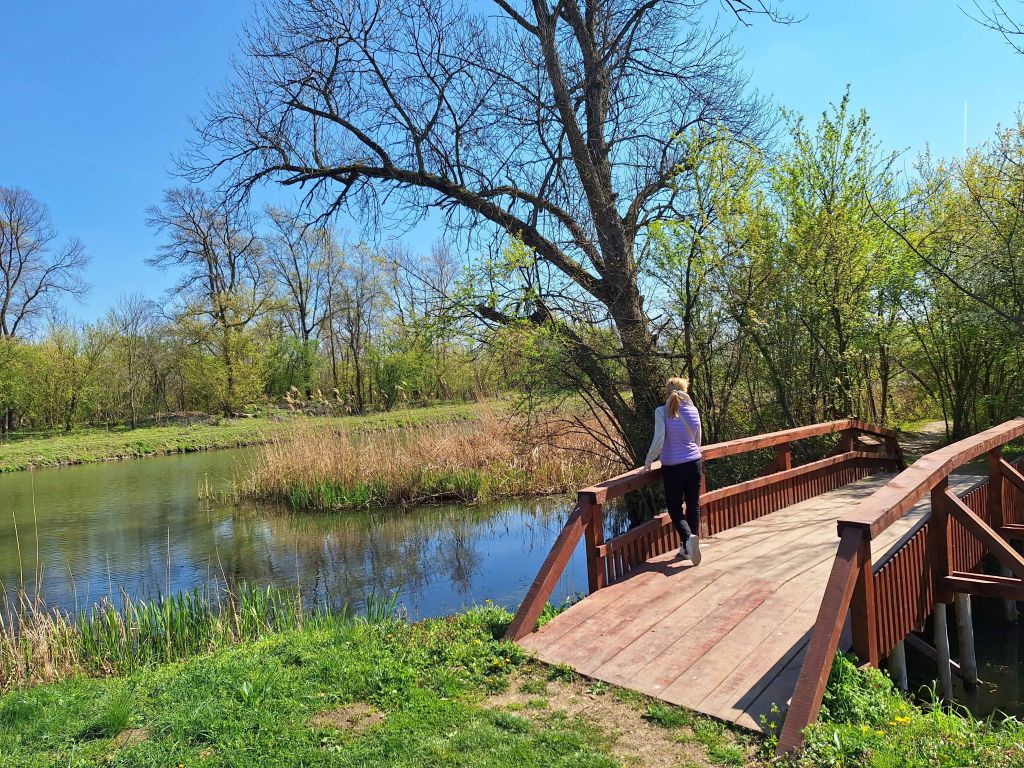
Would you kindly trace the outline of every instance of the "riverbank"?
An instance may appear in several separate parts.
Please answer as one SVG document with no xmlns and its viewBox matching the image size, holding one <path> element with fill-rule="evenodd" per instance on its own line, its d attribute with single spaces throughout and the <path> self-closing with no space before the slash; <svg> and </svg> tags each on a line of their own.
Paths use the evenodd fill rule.
<svg viewBox="0 0 1024 768">
<path fill-rule="evenodd" d="M 510 767 L 584 766 L 588 768 L 758 765 L 755 739 L 722 725 L 609 686 L 588 682 L 565 670 L 533 663 L 518 646 L 498 640 L 510 618 L 508 612 L 486 605 L 459 616 L 413 624 L 385 615 L 276 634 L 206 655 L 106 679 L 81 677 L 0 696 L 0 751 L 11 768 L 66 765 L 201 766 L 335 765 L 412 767 L 424 765 Z"/>
<path fill-rule="evenodd" d="M 105 429 L 92 428 L 76 430 L 68 434 L 13 436 L 0 444 L 0 473 L 36 468 L 79 464 L 266 444 L 293 433 L 299 424 L 314 423 L 323 429 L 352 434 L 421 425 L 471 421 L 500 407 L 495 404 L 454 404 L 401 410 L 359 416 L 323 417 L 296 415 L 218 420 L 214 423 L 173 426 L 149 426 L 132 429 L 125 428 Z"/>
<path fill-rule="evenodd" d="M 935 706 L 923 710 L 895 691 L 889 679 L 876 670 L 861 671 L 844 658 L 837 659 L 826 693 L 820 721 L 808 730 L 806 748 L 796 756 L 776 761 L 771 754 L 778 726 L 769 727 L 767 739 L 637 694 L 536 662 L 518 645 L 501 640 L 512 615 L 489 603 L 456 616 L 410 623 L 394 615 L 394 601 L 373 600 L 364 615 L 305 613 L 285 595 L 243 590 L 235 608 L 204 611 L 202 600 L 135 606 L 128 616 L 101 615 L 90 630 L 68 629 L 92 660 L 65 679 L 0 694 L 0 753 L 11 768 L 73 765 L 192 766 L 342 765 L 407 767 L 433 765 L 499 768 L 545 767 L 628 768 L 724 767 L 855 768 L 966 766 L 1002 768 L 1024 764 L 1024 727 L 1018 721 L 984 722 Z"/>
</svg>

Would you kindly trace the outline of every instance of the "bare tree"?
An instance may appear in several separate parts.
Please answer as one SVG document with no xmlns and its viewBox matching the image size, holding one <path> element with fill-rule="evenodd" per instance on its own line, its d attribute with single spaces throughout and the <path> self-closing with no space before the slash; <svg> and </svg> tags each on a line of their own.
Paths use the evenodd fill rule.
<svg viewBox="0 0 1024 768">
<path fill-rule="evenodd" d="M 89 290 L 80 275 L 89 261 L 79 240 L 71 239 L 59 246 L 57 242 L 58 236 L 52 222 L 48 208 L 24 189 L 0 186 L 0 338 L 12 339 L 29 332 L 37 319 L 55 308 L 62 297 L 82 298 Z M 19 418 L 13 407 L 7 407 L 0 418 L 0 434 L 16 428 Z"/>
<path fill-rule="evenodd" d="M 271 275 L 283 292 L 288 306 L 287 321 L 291 331 L 304 342 L 316 337 L 330 310 L 328 299 L 330 273 L 338 259 L 338 246 L 327 228 L 309 226 L 295 213 L 270 207 L 267 212 L 273 227 L 273 234 L 265 239 L 267 262 Z"/>
<path fill-rule="evenodd" d="M 177 313 L 179 322 L 195 322 L 202 331 L 202 340 L 221 358 L 225 373 L 223 410 L 229 415 L 237 399 L 238 350 L 241 333 L 254 321 L 271 308 L 273 296 L 266 279 L 261 242 L 247 211 L 194 187 L 168 190 L 162 207 L 150 207 L 148 223 L 166 236 L 166 241 L 147 263 L 162 268 L 181 267 L 181 275 L 171 292 L 178 304 Z"/>
<path fill-rule="evenodd" d="M 1008 4 L 1003 0 L 991 0 L 983 4 L 977 0 L 973 3 L 976 15 L 966 14 L 984 26 L 1000 33 L 1006 41 L 1010 45 L 1019 53 L 1024 54 L 1024 24 L 1017 15 L 1008 10 Z M 1024 8 L 1020 8 L 1017 13 L 1024 17 Z M 1018 5 L 1024 5 L 1024 3 L 1018 1 Z"/>
<path fill-rule="evenodd" d="M 123 357 L 124 386 L 128 395 L 131 424 L 133 430 L 138 424 L 140 405 L 140 391 L 145 387 L 147 372 L 143 362 L 144 347 L 152 327 L 152 320 L 157 314 L 157 310 L 152 301 L 138 294 L 122 294 L 108 313 L 108 321 L 117 333 L 114 341 L 117 352 Z"/>
<path fill-rule="evenodd" d="M 353 366 L 354 382 L 355 410 L 360 413 L 365 410 L 365 355 L 378 321 L 383 301 L 383 286 L 375 256 L 367 245 L 360 243 L 345 249 L 345 260 L 338 274 L 339 279 L 334 292 L 335 307 L 331 313 L 337 317 L 337 324 Z"/>
<path fill-rule="evenodd" d="M 0 336 L 12 338 L 24 333 L 36 318 L 54 307 L 54 303 L 63 297 L 81 298 L 89 290 L 80 277 L 89 260 L 80 241 L 72 239 L 59 246 L 48 208 L 23 189 L 12 187 L 0 187 Z"/>
<path fill-rule="evenodd" d="M 650 433 L 650 412 L 661 399 L 662 367 L 641 289 L 639 252 L 650 223 L 688 215 L 687 201 L 673 181 L 688 167 L 684 146 L 676 137 L 723 124 L 739 137 L 757 138 L 765 131 L 763 102 L 749 95 L 727 32 L 705 24 L 707 0 L 495 0 L 487 12 L 457 0 L 273 0 L 248 31 L 246 54 L 230 87 L 213 102 L 185 166 L 199 179 L 227 169 L 233 190 L 244 193 L 265 179 L 307 189 L 306 203 L 320 202 L 326 215 L 346 207 L 360 211 L 373 222 L 394 214 L 415 219 L 432 209 L 443 212 L 447 225 L 484 243 L 519 238 L 536 258 L 532 281 L 508 287 L 505 301 L 493 302 L 494 292 L 478 297 L 473 310 L 491 324 L 535 323 L 560 337 L 580 380 L 626 438 L 633 460 L 643 456 Z M 757 3 L 726 0 L 721 4 L 738 18 L 769 9 Z M 587 333 L 593 325 L 610 328 L 612 335 Z"/>
</svg>

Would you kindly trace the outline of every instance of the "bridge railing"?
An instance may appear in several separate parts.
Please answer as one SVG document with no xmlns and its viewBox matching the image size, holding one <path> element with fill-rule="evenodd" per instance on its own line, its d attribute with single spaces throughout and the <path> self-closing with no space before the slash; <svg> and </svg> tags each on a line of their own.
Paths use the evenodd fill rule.
<svg viewBox="0 0 1024 768">
<path fill-rule="evenodd" d="M 771 448 L 775 455 L 759 477 L 708 492 L 701 488 L 702 527 L 704 534 L 718 533 L 882 470 L 898 471 L 905 467 L 896 432 L 853 419 L 844 419 L 723 442 L 701 448 L 705 462 Z M 530 633 L 581 539 L 585 541 L 589 588 L 592 593 L 625 577 L 651 558 L 679 547 L 679 538 L 666 512 L 605 542 L 604 538 L 604 506 L 609 502 L 660 480 L 661 468 L 657 461 L 650 471 L 640 467 L 579 491 L 576 504 L 506 632 L 506 638 L 518 639 Z M 840 437 L 833 456 L 793 467 L 792 444 L 797 441 L 839 432 Z"/>
<path fill-rule="evenodd" d="M 905 636 L 922 625 L 935 604 L 952 602 L 954 592 L 1024 600 L 1024 560 L 1006 541 L 1024 538 L 1024 476 L 1001 456 L 1003 445 L 1024 435 L 1024 418 L 1018 418 L 928 454 L 853 508 L 838 521 L 839 546 L 780 738 L 779 753 L 792 750 L 802 743 L 802 731 L 816 719 L 847 617 L 850 621 L 853 651 L 861 662 L 876 666 Z M 872 541 L 928 495 L 932 509 L 873 565 Z M 988 478 L 959 495 L 949 489 L 949 475 L 959 467 L 987 455 Z M 1012 576 L 992 576 L 975 572 L 986 552 L 991 552 Z"/>
</svg>

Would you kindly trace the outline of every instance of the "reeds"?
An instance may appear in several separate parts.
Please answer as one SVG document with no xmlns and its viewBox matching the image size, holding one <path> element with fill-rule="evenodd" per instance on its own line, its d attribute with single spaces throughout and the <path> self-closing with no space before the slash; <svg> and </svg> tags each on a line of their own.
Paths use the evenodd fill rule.
<svg viewBox="0 0 1024 768">
<path fill-rule="evenodd" d="M 108 599 L 74 616 L 58 610 L 47 610 L 40 601 L 21 592 L 13 599 L 5 601 L 0 616 L 0 692 L 81 674 L 98 675 L 124 674 L 149 665 L 186 658 L 231 645 L 283 631 L 337 627 L 358 619 L 348 608 L 332 612 L 323 606 L 308 610 L 297 591 L 241 584 L 235 587 L 184 592 L 142 601 L 122 592 L 120 608 Z M 386 598 L 372 595 L 367 599 L 364 620 L 378 622 L 394 617 L 397 595 Z"/>
<path fill-rule="evenodd" d="M 485 501 L 517 496 L 546 495 L 575 490 L 620 469 L 601 444 L 582 428 L 555 430 L 550 422 L 527 429 L 509 420 L 487 415 L 470 423 L 422 426 L 358 436 L 308 425 L 265 446 L 261 457 L 235 484 L 232 494 L 238 497 L 283 502 L 297 509 L 338 510 L 408 504 Z"/>
</svg>

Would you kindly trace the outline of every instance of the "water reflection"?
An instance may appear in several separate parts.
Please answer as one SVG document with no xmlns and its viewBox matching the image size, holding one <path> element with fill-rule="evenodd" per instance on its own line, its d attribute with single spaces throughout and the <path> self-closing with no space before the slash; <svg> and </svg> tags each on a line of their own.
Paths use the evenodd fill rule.
<svg viewBox="0 0 1024 768">
<path fill-rule="evenodd" d="M 263 584 L 296 585 L 311 601 L 360 604 L 370 592 L 400 591 L 400 602 L 412 617 L 447 614 L 487 599 L 510 606 L 520 601 L 570 509 L 564 499 L 460 507 L 448 506 L 324 516 L 297 515 L 278 510 L 199 503 L 198 488 L 204 482 L 221 488 L 252 459 L 252 452 L 239 450 L 47 470 L 0 476 L 0 580 L 9 593 L 20 584 L 35 590 L 37 565 L 41 568 L 40 591 L 47 604 L 71 611 L 122 591 L 141 597 L 241 580 Z M 555 593 L 556 600 L 586 588 L 585 564 L 578 551 Z"/>
</svg>

